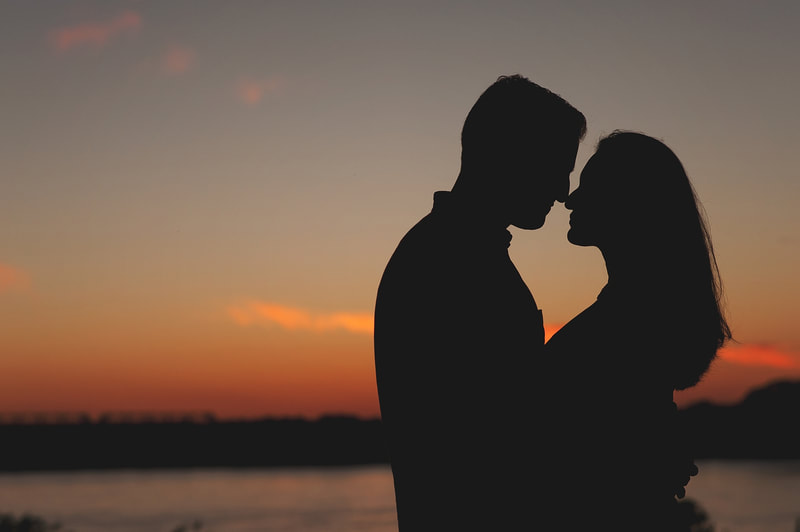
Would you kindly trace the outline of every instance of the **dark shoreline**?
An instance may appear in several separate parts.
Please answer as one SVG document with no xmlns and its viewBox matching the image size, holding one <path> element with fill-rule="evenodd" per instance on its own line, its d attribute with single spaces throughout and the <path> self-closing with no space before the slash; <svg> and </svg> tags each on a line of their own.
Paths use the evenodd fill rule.
<svg viewBox="0 0 800 532">
<path fill-rule="evenodd" d="M 379 419 L 362 419 L 346 416 L 326 416 L 316 420 L 297 418 L 269 418 L 253 420 L 216 420 L 211 416 L 160 419 L 104 418 L 92 420 L 87 417 L 74 416 L 46 423 L 10 419 L 0 424 L 0 472 L 121 469 L 248 468 L 389 464 Z M 728 406 L 698 403 L 680 411 L 695 459 L 800 459 L 800 431 L 796 430 L 797 414 L 800 410 L 800 381 L 780 381 L 752 391 L 740 404 Z"/>
<path fill-rule="evenodd" d="M 229 468 L 299 466 L 349 465 L 389 463 L 383 445 L 379 419 L 365 420 L 348 417 L 325 417 L 314 421 L 302 419 L 267 419 L 243 421 L 120 423 L 24 424 L 0 425 L 0 471 L 12 471 L 100 469 L 140 469 L 225 467 Z"/>
</svg>

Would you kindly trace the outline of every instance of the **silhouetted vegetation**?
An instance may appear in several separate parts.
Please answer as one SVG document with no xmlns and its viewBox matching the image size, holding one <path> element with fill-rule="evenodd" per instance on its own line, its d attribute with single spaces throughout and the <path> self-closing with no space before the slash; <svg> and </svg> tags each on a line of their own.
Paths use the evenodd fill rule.
<svg viewBox="0 0 800 532">
<path fill-rule="evenodd" d="M 172 530 L 171 532 L 189 532 L 203 530 L 204 527 L 202 522 L 199 520 L 195 520 L 190 523 L 181 524 Z"/>
<path fill-rule="evenodd" d="M 241 421 L 179 422 L 102 422 L 57 424 L 0 424 L 0 439 L 3 453 L 0 457 L 0 471 L 136 468 L 316 466 L 387 463 L 379 420 L 362 420 L 351 417 L 324 417 L 315 421 L 294 418 Z"/>
<path fill-rule="evenodd" d="M 18 518 L 11 514 L 0 514 L 0 532 L 74 532 L 70 529 L 66 529 L 61 523 L 49 523 L 41 517 L 27 514 L 22 515 Z M 204 530 L 204 526 L 201 520 L 195 520 L 188 523 L 181 524 L 170 531 L 172 532 L 191 532 Z"/>
<path fill-rule="evenodd" d="M 3 453 L 0 457 L 0 471 L 132 468 L 322 466 L 388 463 L 379 419 L 364 420 L 345 416 L 331 416 L 312 421 L 298 418 L 220 421 L 208 416 L 143 421 L 139 418 L 112 416 L 93 421 L 85 417 L 71 418 L 68 423 L 52 419 L 44 424 L 14 422 L 14 418 L 6 416 L 0 426 L 0 439 Z M 739 405 L 727 406 L 699 403 L 686 408 L 681 413 L 695 458 L 748 459 L 800 458 L 800 434 L 795 430 L 796 414 L 800 409 L 800 381 L 781 381 L 751 392 Z"/>
<path fill-rule="evenodd" d="M 800 434 L 797 430 L 797 414 L 800 410 L 800 381 L 777 381 L 751 392 L 738 405 L 722 406 L 704 402 L 693 405 L 680 412 L 696 459 L 710 458 L 727 459 L 788 459 L 800 457 Z"/>
<path fill-rule="evenodd" d="M 716 532 L 712 524 L 706 511 L 696 502 L 690 499 L 685 499 L 678 502 L 678 521 L 684 528 L 688 532 Z"/>
<path fill-rule="evenodd" d="M 25 514 L 17 518 L 12 514 L 0 514 L 0 532 L 72 532 L 63 527 L 60 523 L 49 523 L 41 517 Z"/>
</svg>

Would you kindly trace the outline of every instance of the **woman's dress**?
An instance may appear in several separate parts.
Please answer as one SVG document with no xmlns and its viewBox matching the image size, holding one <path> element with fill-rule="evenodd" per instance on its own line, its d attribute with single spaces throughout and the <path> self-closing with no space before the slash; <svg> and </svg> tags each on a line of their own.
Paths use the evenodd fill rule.
<svg viewBox="0 0 800 532">
<path fill-rule="evenodd" d="M 552 442 L 553 470 L 547 473 L 551 480 L 549 494 L 556 530 L 676 531 L 673 521 L 677 502 L 674 494 L 681 464 L 686 465 L 686 455 L 679 450 L 687 437 L 676 432 L 676 408 L 672 398 L 673 388 L 669 363 L 669 322 L 676 321 L 645 291 L 607 285 L 593 304 L 558 331 L 546 344 L 541 400 L 546 412 L 545 428 L 554 437 L 542 436 Z"/>
</svg>

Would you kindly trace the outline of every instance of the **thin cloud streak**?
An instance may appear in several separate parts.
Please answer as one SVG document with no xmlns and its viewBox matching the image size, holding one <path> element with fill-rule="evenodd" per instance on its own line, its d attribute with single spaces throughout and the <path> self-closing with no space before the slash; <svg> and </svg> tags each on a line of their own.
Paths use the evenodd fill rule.
<svg viewBox="0 0 800 532">
<path fill-rule="evenodd" d="M 731 363 L 744 366 L 758 366 L 775 368 L 780 369 L 793 369 L 800 368 L 800 358 L 797 353 L 793 353 L 775 346 L 766 344 L 734 344 L 722 348 L 719 353 L 719 357 L 724 360 Z"/>
<path fill-rule="evenodd" d="M 320 333 L 339 329 L 361 334 L 372 334 L 374 329 L 374 319 L 372 313 L 350 313 L 342 312 L 322 314 L 316 314 L 304 309 L 272 303 L 256 301 L 252 301 L 244 304 L 230 306 L 226 309 L 228 315 L 233 321 L 242 326 L 259 325 L 276 325 L 286 330 L 293 331 L 308 331 Z M 544 324 L 545 339 L 549 340 L 564 324 Z"/>
<path fill-rule="evenodd" d="M 29 275 L 23 271 L 6 264 L 0 263 L 0 294 L 13 291 L 23 291 L 28 289 L 31 283 Z"/>
<path fill-rule="evenodd" d="M 142 16 L 133 11 L 125 11 L 115 18 L 106 22 L 91 22 L 63 28 L 52 31 L 50 35 L 51 41 L 56 50 L 63 52 L 85 44 L 93 45 L 98 48 L 106 45 L 111 38 L 128 31 L 137 31 L 142 25 Z"/>
<path fill-rule="evenodd" d="M 251 301 L 240 305 L 232 305 L 226 309 L 229 317 L 236 323 L 242 326 L 259 325 L 273 325 L 291 331 L 302 331 L 320 333 L 342 330 L 356 334 L 373 334 L 373 317 L 371 313 L 349 313 L 345 312 L 327 313 L 314 313 L 308 310 L 274 303 L 257 301 Z"/>
<path fill-rule="evenodd" d="M 241 305 L 228 307 L 227 314 L 233 321 L 242 326 L 259 325 L 275 325 L 290 331 L 305 331 L 319 333 L 329 332 L 335 330 L 343 330 L 358 334 L 372 334 L 374 329 L 373 315 L 369 313 L 338 313 L 316 314 L 304 309 L 266 302 L 252 301 Z M 724 347 L 719 352 L 719 358 L 736 365 L 768 367 L 784 370 L 800 368 L 800 357 L 797 353 L 774 346 L 763 344 L 736 344 Z M 545 342 L 549 340 L 564 324 L 544 323 Z"/>
<path fill-rule="evenodd" d="M 196 57 L 195 51 L 189 47 L 177 45 L 174 45 L 169 47 L 161 59 L 161 68 L 162 72 L 172 75 L 180 75 L 190 70 L 194 65 Z"/>
<path fill-rule="evenodd" d="M 252 106 L 258 104 L 266 96 L 273 95 L 281 92 L 286 84 L 286 80 L 282 77 L 277 76 L 261 80 L 249 78 L 243 78 L 238 81 L 236 85 L 235 92 L 238 99 L 244 103 Z"/>
<path fill-rule="evenodd" d="M 800 354 L 789 350 L 782 349 L 776 346 L 765 344 L 729 344 L 719 350 L 718 357 L 732 364 L 743 366 L 751 366 L 766 367 L 784 370 L 795 369 L 800 369 Z M 545 341 L 549 340 L 564 324 L 552 324 L 544 323 Z"/>
</svg>

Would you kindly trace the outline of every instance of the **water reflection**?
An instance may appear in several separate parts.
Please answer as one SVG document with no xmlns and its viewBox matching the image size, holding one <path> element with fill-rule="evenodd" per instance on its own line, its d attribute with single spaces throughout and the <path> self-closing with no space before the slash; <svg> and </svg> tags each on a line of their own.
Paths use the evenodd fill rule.
<svg viewBox="0 0 800 532">
<path fill-rule="evenodd" d="M 391 474 L 387 466 L 366 467 L 242 470 L 123 471 L 0 474 L 0 512 L 10 512 L 18 522 L 25 512 L 40 517 L 48 523 L 64 523 L 62 531 L 87 532 L 261 532 L 265 530 L 288 532 L 397 532 Z M 700 474 L 692 478 L 687 490 L 687 498 L 698 505 L 693 509 L 685 502 L 686 512 L 706 511 L 707 519 L 698 519 L 691 532 L 758 532 L 793 531 L 800 512 L 800 461 L 760 462 L 699 461 Z"/>
</svg>

